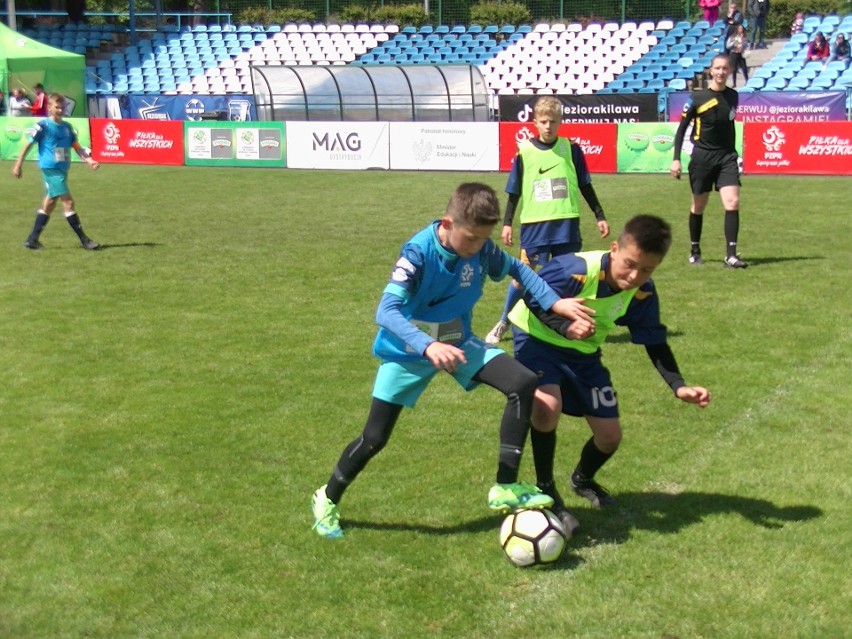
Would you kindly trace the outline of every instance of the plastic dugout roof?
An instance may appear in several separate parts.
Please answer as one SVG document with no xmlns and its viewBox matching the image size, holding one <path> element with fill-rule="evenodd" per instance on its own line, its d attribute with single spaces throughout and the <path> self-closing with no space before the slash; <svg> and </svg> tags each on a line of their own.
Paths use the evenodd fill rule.
<svg viewBox="0 0 852 639">
<path fill-rule="evenodd" d="M 476 66 L 463 64 L 441 65 L 413 64 L 412 65 L 316 65 L 296 66 L 260 65 L 250 67 L 258 116 L 260 121 L 420 121 L 469 122 L 490 120 L 487 86 L 481 72 Z"/>
</svg>

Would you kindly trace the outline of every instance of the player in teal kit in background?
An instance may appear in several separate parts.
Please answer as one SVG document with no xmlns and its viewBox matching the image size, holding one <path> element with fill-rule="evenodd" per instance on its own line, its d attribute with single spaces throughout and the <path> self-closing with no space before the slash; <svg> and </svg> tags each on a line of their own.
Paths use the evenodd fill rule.
<svg viewBox="0 0 852 639">
<path fill-rule="evenodd" d="M 490 347 L 471 332 L 472 311 L 487 279 L 501 280 L 510 275 L 519 280 L 542 307 L 575 320 L 580 328 L 591 331 L 593 325 L 582 302 L 559 298 L 531 269 L 496 246 L 490 238 L 499 217 L 499 204 L 493 189 L 482 183 L 461 184 L 453 193 L 444 216 L 412 237 L 404 246 L 381 298 L 376 319 L 380 327 L 374 343 L 374 354 L 382 360 L 374 385 L 371 409 L 362 433 L 344 449 L 327 483 L 313 494 L 312 505 L 315 532 L 328 539 L 342 538 L 338 505 L 344 492 L 370 460 L 385 446 L 404 406 L 411 408 L 436 374 L 446 370 L 467 392 L 482 383 L 500 390 L 508 398 L 500 427 L 500 451 L 496 483 L 488 493 L 489 508 L 501 513 L 522 508 L 547 508 L 553 501 L 532 485 L 518 481 L 518 469 L 528 430 L 537 376 L 499 348 Z"/>
<path fill-rule="evenodd" d="M 601 238 L 607 237 L 610 229 L 592 184 L 584 154 L 580 146 L 558 135 L 564 105 L 557 97 L 545 96 L 536 101 L 533 112 L 533 121 L 539 136 L 520 143 L 505 189 L 509 195 L 500 238 L 507 247 L 513 244 L 512 224 L 516 210 L 520 212 L 520 260 L 536 270 L 553 256 L 581 250 L 582 246 L 579 219 L 581 193 L 594 213 Z M 486 336 L 485 341 L 491 345 L 501 342 L 508 327 L 507 315 L 524 293 L 514 280 L 509 285 L 502 315 L 498 322 Z"/>
<path fill-rule="evenodd" d="M 514 340 L 516 358 L 537 374 L 538 386 L 532 418 L 531 441 L 539 488 L 554 499 L 554 511 L 564 521 L 573 519 L 566 510 L 555 484 L 553 470 L 556 445 L 556 430 L 561 414 L 585 417 L 592 433 L 570 478 L 573 491 L 599 508 L 611 502 L 613 498 L 593 477 L 617 450 L 622 435 L 617 397 L 608 371 L 601 361 L 601 348 L 608 333 L 615 325 L 626 326 L 634 343 L 644 345 L 652 363 L 680 400 L 704 407 L 710 402 L 710 392 L 701 386 L 687 386 L 681 376 L 673 354 L 667 343 L 666 328 L 660 321 L 660 309 L 656 289 L 650 277 L 667 252 L 672 240 L 669 224 L 656 216 L 640 215 L 631 219 L 608 251 L 592 251 L 555 257 L 542 268 L 540 275 L 559 295 L 582 298 L 596 311 L 594 332 L 587 334 L 585 328 L 550 313 L 528 295 L 509 314 L 510 320 L 517 328 Z"/>
<path fill-rule="evenodd" d="M 67 177 L 71 162 L 70 152 L 72 147 L 84 161 L 95 171 L 100 165 L 82 148 L 72 127 L 62 119 L 65 105 L 64 96 L 57 94 L 51 94 L 48 99 L 48 117 L 38 122 L 28 143 L 22 151 L 13 168 L 13 175 L 17 178 L 22 177 L 22 168 L 24 159 L 34 145 L 38 145 L 38 161 L 44 178 L 45 194 L 41 208 L 37 212 L 33 228 L 24 245 L 29 249 L 38 250 L 44 248 L 39 239 L 41 233 L 48 222 L 58 199 L 62 202 L 65 216 L 69 224 L 77 235 L 84 249 L 93 250 L 100 248 L 99 244 L 86 236 L 75 208 L 75 204 L 67 184 Z"/>
</svg>

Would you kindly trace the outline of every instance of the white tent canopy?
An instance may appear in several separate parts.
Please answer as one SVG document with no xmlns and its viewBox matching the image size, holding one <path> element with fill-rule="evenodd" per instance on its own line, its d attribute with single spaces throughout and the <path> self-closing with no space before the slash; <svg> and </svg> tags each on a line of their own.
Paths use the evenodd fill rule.
<svg viewBox="0 0 852 639">
<path fill-rule="evenodd" d="M 272 65 L 252 66 L 252 78 L 258 118 L 263 121 L 489 121 L 487 86 L 479 69 L 472 65 L 356 65 L 288 66 Z"/>
</svg>

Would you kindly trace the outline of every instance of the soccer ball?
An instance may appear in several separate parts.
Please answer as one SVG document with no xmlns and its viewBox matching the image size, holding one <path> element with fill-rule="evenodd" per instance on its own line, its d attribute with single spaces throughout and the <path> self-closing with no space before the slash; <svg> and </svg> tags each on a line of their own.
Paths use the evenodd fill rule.
<svg viewBox="0 0 852 639">
<path fill-rule="evenodd" d="M 501 546 L 507 558 L 516 566 L 523 567 L 553 563 L 560 558 L 564 550 L 568 537 L 559 519 L 550 510 L 521 510 L 507 516 L 502 523 L 499 536 Z"/>
</svg>

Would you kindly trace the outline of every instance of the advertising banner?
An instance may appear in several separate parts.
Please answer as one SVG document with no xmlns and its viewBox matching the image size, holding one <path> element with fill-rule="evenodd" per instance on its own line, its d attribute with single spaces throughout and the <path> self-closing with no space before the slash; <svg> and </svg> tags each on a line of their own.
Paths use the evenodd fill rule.
<svg viewBox="0 0 852 639">
<path fill-rule="evenodd" d="M 172 165 L 180 166 L 184 164 L 184 153 L 183 122 L 175 121 L 163 121 L 92 119 L 90 123 L 93 156 L 98 162 L 113 163 Z"/>
<path fill-rule="evenodd" d="M 846 92 L 831 91 L 823 92 L 793 92 L 787 91 L 775 92 L 759 91 L 752 93 L 740 93 L 737 111 L 737 121 L 741 123 L 760 122 L 821 122 L 846 120 Z M 676 92 L 668 94 L 668 121 L 679 121 L 685 104 L 691 93 L 687 92 Z"/>
<path fill-rule="evenodd" d="M 225 121 L 257 121 L 254 99 L 253 95 L 163 95 L 157 94 L 139 95 L 129 94 L 127 95 L 107 95 L 91 96 L 88 101 L 89 117 L 116 119 L 167 120 L 177 120 L 200 121 L 207 118 Z"/>
<path fill-rule="evenodd" d="M 570 139 L 580 145 L 583 150 L 588 168 L 591 173 L 616 173 L 616 168 L 617 124 L 603 124 L 573 123 L 560 125 L 559 136 Z M 499 122 L 500 160 L 499 167 L 500 171 L 509 171 L 517 150 L 517 145 L 520 141 L 537 135 L 535 126 L 529 123 Z"/>
<path fill-rule="evenodd" d="M 829 123 L 755 123 L 745 126 L 744 139 L 745 150 L 744 171 L 749 173 L 836 175 L 852 175 L 852 122 L 833 122 Z"/>
<path fill-rule="evenodd" d="M 185 122 L 185 165 L 229 166 L 282 167 L 286 166 L 286 142 L 283 122 L 248 123 L 226 122 Z"/>
<path fill-rule="evenodd" d="M 292 168 L 323 169 L 390 169 L 389 148 L 389 122 L 308 122 L 288 122 L 287 127 L 287 167 Z"/>
<path fill-rule="evenodd" d="M 0 137 L 0 159 L 7 160 L 17 159 L 28 142 L 28 137 L 32 132 L 33 126 L 43 118 L 21 117 L 0 117 L 0 129 L 3 133 Z M 64 121 L 69 123 L 76 132 L 79 144 L 83 147 L 90 148 L 91 144 L 89 126 L 89 120 L 84 118 L 63 118 Z M 32 148 L 27 156 L 27 160 L 38 160 L 38 148 Z M 72 151 L 70 155 L 73 163 L 81 161 L 76 152 Z"/>
<path fill-rule="evenodd" d="M 652 124 L 644 123 L 620 124 L 618 128 L 618 153 L 617 164 L 619 173 L 668 173 L 673 159 L 674 139 L 678 124 L 669 122 Z M 688 132 L 682 148 L 681 161 L 682 168 L 685 173 L 689 163 L 692 145 L 688 138 Z M 743 126 L 735 124 L 736 134 L 735 147 L 741 158 L 743 151 Z"/>
<path fill-rule="evenodd" d="M 602 95 L 555 95 L 563 104 L 563 122 L 569 123 L 586 122 L 611 123 L 628 122 L 658 122 L 658 99 L 656 94 L 604 94 Z M 500 95 L 499 100 L 500 121 L 531 122 L 533 118 L 533 106 L 539 96 L 531 95 Z"/>
<path fill-rule="evenodd" d="M 497 171 L 499 166 L 499 154 L 498 123 L 390 122 L 390 169 L 399 170 Z"/>
</svg>

